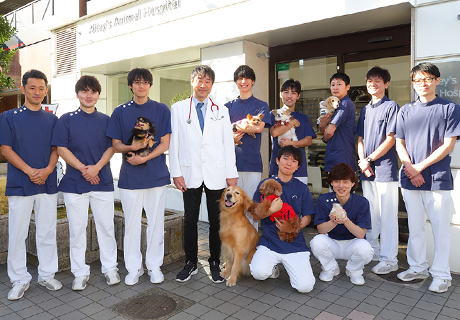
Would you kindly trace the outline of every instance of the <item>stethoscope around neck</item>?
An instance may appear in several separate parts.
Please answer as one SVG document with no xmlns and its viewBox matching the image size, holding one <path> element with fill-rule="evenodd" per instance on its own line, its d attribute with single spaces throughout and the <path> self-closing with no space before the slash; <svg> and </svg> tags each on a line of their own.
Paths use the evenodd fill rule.
<svg viewBox="0 0 460 320">
<path fill-rule="evenodd" d="M 219 106 L 213 102 L 211 98 L 208 99 L 211 101 L 211 111 L 213 114 L 213 116 L 211 116 L 211 119 L 215 121 L 220 120 L 223 118 L 224 118 L 224 116 L 220 116 L 220 113 Z M 190 103 L 189 114 L 187 121 L 186 120 L 187 124 L 191 124 L 191 113 L 192 107 L 193 95 L 190 99 Z M 217 117 L 213 117 L 214 115 L 213 106 L 216 106 L 217 113 Z"/>
</svg>

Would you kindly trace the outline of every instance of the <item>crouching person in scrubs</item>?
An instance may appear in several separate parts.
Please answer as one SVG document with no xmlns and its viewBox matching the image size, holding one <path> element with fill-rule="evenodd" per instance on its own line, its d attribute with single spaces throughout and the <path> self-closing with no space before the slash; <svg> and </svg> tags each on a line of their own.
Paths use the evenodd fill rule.
<svg viewBox="0 0 460 320">
<path fill-rule="evenodd" d="M 319 279 L 326 282 L 332 281 L 334 277 L 340 274 L 340 269 L 336 259 L 348 260 L 346 267 L 346 274 L 350 277 L 350 281 L 356 285 L 363 285 L 365 281 L 363 275 L 363 267 L 372 260 L 374 251 L 369 243 L 365 238 L 366 230 L 371 228 L 371 219 L 368 199 L 351 192 L 356 189 L 357 179 L 354 171 L 347 163 L 340 163 L 332 168 L 327 179 L 334 191 L 321 195 L 317 200 L 315 221 L 319 234 L 311 240 L 310 245 L 314 256 L 320 261 L 322 269 Z"/>
</svg>

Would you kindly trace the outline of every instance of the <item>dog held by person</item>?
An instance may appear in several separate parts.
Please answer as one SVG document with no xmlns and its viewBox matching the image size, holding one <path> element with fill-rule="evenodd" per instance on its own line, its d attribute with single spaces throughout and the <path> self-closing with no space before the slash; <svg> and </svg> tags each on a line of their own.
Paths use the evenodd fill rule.
<svg viewBox="0 0 460 320">
<path fill-rule="evenodd" d="M 252 202 L 246 193 L 239 186 L 231 186 L 225 189 L 220 200 L 220 236 L 222 244 L 222 252 L 225 262 L 225 269 L 222 273 L 222 276 L 227 279 L 226 286 L 234 286 L 241 275 L 250 275 L 249 265 L 256 250 L 256 245 L 259 239 L 259 234 L 249 221 L 245 214 L 245 210 L 247 210 Z"/>
<path fill-rule="evenodd" d="M 233 132 L 237 132 L 239 130 L 237 129 L 246 130 L 250 125 L 255 126 L 256 126 L 263 120 L 264 116 L 264 113 L 263 115 L 262 113 L 254 116 L 250 114 L 248 114 L 245 118 L 233 123 L 232 126 Z M 255 133 L 246 133 L 252 136 L 254 138 L 256 138 Z M 237 145 L 244 144 L 240 141 L 239 141 L 235 143 Z"/>
<path fill-rule="evenodd" d="M 291 112 L 287 106 L 283 106 L 282 108 L 278 109 L 272 111 L 274 115 L 275 119 L 275 127 L 280 126 L 287 125 L 291 120 Z M 293 127 L 284 133 L 279 136 L 278 137 L 278 143 L 281 145 L 280 143 L 281 139 L 285 139 L 294 141 L 298 141 L 298 139 L 295 131 L 295 127 Z"/>
<path fill-rule="evenodd" d="M 281 196 L 282 192 L 282 186 L 278 181 L 271 179 L 267 179 L 259 186 L 259 192 L 261 195 L 261 202 L 259 203 L 254 202 L 247 210 L 255 220 L 260 220 L 270 216 L 271 221 L 275 221 L 275 219 L 288 221 L 289 230 L 285 232 L 278 231 L 278 234 L 281 241 L 293 242 L 297 235 L 300 229 L 300 222 L 297 215 L 289 204 L 283 203 L 282 209 L 272 214 L 268 213 L 273 200 Z"/>
<path fill-rule="evenodd" d="M 337 108 L 338 108 L 340 103 L 340 99 L 334 96 L 329 96 L 326 100 L 322 101 L 319 103 L 320 115 L 317 121 L 317 125 L 318 124 L 320 123 L 320 119 L 328 114 L 333 114 Z"/>
<path fill-rule="evenodd" d="M 155 127 L 151 121 L 147 118 L 143 117 L 138 117 L 136 121 L 135 127 L 131 130 L 132 134 L 128 140 L 126 145 L 142 145 L 140 146 L 146 145 L 145 147 L 141 148 L 134 152 L 135 155 L 139 155 L 143 157 L 148 155 L 151 151 L 151 147 L 155 144 L 154 137 L 156 131 Z M 125 157 L 131 157 L 132 155 L 128 153 Z"/>
</svg>

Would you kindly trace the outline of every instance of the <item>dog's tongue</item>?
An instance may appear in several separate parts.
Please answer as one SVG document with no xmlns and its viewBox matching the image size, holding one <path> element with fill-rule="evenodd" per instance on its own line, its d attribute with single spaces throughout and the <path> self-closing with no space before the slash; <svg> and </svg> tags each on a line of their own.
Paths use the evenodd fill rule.
<svg viewBox="0 0 460 320">
<path fill-rule="evenodd" d="M 227 207 L 231 207 L 233 204 L 233 202 L 227 200 L 228 201 L 225 201 L 226 208 Z"/>
</svg>

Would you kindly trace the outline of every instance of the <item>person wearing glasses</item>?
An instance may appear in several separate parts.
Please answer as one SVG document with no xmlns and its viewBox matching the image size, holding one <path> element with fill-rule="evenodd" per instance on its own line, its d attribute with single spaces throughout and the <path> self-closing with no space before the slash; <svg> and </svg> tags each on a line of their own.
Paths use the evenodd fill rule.
<svg viewBox="0 0 460 320">
<path fill-rule="evenodd" d="M 164 104 L 151 100 L 148 96 L 152 83 L 153 77 L 149 70 L 142 68 L 137 68 L 130 71 L 127 78 L 129 87 L 133 94 L 132 100 L 118 106 L 112 114 L 107 130 L 107 136 L 112 138 L 114 152 L 124 153 L 118 184 L 125 220 L 124 249 L 124 261 L 128 273 L 125 279 L 125 285 L 135 285 L 144 272 L 140 247 L 142 210 L 144 208 L 148 222 L 146 236 L 147 245 L 145 263 L 152 283 L 161 283 L 165 279 L 159 267 L 163 264 L 164 248 L 164 213 L 165 207 L 166 185 L 170 184 L 170 177 L 166 162 L 165 152 L 169 147 L 171 129 L 169 108 Z M 148 139 L 144 145 L 138 144 L 127 144 L 138 117 L 147 118 L 153 125 L 156 132 L 153 137 L 154 144 L 149 147 L 149 153 L 144 157 L 134 152 L 149 145 Z"/>
<path fill-rule="evenodd" d="M 221 283 L 225 280 L 221 275 L 220 265 L 221 243 L 219 234 L 220 224 L 219 216 L 220 212 L 218 201 L 227 185 L 236 185 L 238 175 L 236 165 L 235 150 L 233 136 L 228 109 L 222 105 L 218 105 L 208 96 L 211 92 L 215 78 L 215 72 L 207 65 L 200 65 L 191 72 L 191 84 L 193 91 L 192 97 L 176 103 L 171 107 L 171 127 L 170 170 L 175 186 L 183 193 L 184 209 L 184 235 L 185 267 L 176 275 L 176 281 L 185 282 L 198 272 L 197 266 L 198 258 L 198 224 L 203 188 L 206 194 L 207 212 L 209 223 L 209 238 L 210 256 L 208 260 L 212 282 Z"/>
<path fill-rule="evenodd" d="M 435 241 L 435 249 L 433 262 L 429 271 L 434 278 L 428 290 L 439 293 L 446 292 L 451 284 L 451 278 L 449 262 L 450 242 L 450 223 L 451 191 L 453 187 L 453 180 L 450 167 L 451 158 L 449 153 L 453 151 L 457 138 L 460 134 L 460 109 L 458 105 L 437 96 L 435 92 L 437 86 L 440 82 L 440 71 L 433 63 L 420 63 L 412 69 L 410 75 L 413 87 L 418 96 L 417 100 L 403 106 L 398 114 L 395 138 L 397 152 L 402 163 L 399 182 L 408 214 L 409 236 L 407 248 L 407 260 L 410 268 L 398 274 L 398 278 L 403 281 L 411 281 L 417 279 L 424 279 L 429 277 L 426 256 L 425 223 L 427 214 L 430 220 Z"/>
</svg>

